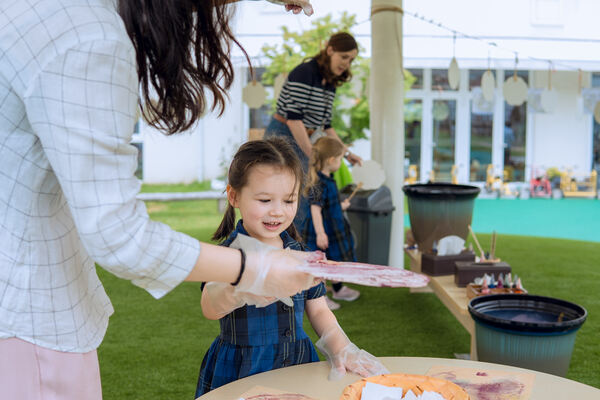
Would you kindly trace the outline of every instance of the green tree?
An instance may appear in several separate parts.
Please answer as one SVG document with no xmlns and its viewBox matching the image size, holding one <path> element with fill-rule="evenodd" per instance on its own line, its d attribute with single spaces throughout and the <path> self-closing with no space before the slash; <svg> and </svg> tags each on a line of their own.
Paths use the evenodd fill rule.
<svg viewBox="0 0 600 400">
<path fill-rule="evenodd" d="M 330 14 L 311 22 L 312 28 L 302 32 L 292 32 L 286 26 L 281 27 L 282 31 L 283 41 L 282 45 L 263 45 L 262 50 L 262 55 L 269 60 L 261 79 L 264 85 L 273 85 L 275 78 L 280 74 L 289 72 L 307 58 L 317 55 L 326 44 L 330 36 L 337 32 L 344 31 L 352 33 L 352 29 L 356 24 L 356 16 L 343 12 L 338 20 L 334 20 Z M 352 144 L 355 140 L 367 137 L 366 132 L 369 128 L 368 82 L 370 67 L 370 59 L 361 57 L 364 49 L 359 48 L 359 53 L 352 65 L 353 81 L 338 87 L 333 107 L 332 126 L 345 143 Z M 405 70 L 405 91 L 415 82 L 414 76 Z M 270 99 L 273 113 L 277 99 Z"/>
</svg>

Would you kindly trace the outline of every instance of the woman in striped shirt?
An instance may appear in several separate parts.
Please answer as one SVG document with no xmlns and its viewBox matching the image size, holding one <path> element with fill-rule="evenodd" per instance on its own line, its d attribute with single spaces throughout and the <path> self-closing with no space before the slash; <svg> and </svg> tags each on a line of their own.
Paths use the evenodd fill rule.
<svg viewBox="0 0 600 400">
<path fill-rule="evenodd" d="M 326 47 L 320 53 L 297 66 L 291 71 L 282 89 L 277 102 L 276 110 L 266 131 L 264 136 L 283 136 L 290 140 L 302 162 L 306 173 L 308 166 L 308 159 L 311 153 L 311 137 L 320 131 L 341 141 L 331 125 L 332 111 L 336 88 L 349 81 L 352 77 L 350 69 L 351 64 L 358 54 L 358 45 L 353 36 L 345 32 L 340 32 L 331 36 Z M 353 164 L 363 162 L 360 157 L 346 150 L 345 157 Z"/>
<path fill-rule="evenodd" d="M 326 46 L 319 54 L 306 60 L 291 71 L 282 89 L 278 99 L 275 112 L 265 133 L 265 137 L 280 136 L 289 140 L 302 163 L 305 173 L 308 173 L 308 162 L 311 152 L 312 144 L 316 139 L 324 134 L 341 141 L 331 124 L 333 104 L 337 87 L 349 81 L 352 77 L 350 69 L 351 64 L 358 54 L 358 44 L 351 34 L 344 32 L 340 32 L 331 36 Z M 309 206 L 305 198 L 301 198 L 294 223 L 299 230 L 302 226 L 306 217 L 309 216 Z M 352 164 L 362 164 L 362 159 L 358 156 L 345 149 L 344 156 Z"/>
</svg>

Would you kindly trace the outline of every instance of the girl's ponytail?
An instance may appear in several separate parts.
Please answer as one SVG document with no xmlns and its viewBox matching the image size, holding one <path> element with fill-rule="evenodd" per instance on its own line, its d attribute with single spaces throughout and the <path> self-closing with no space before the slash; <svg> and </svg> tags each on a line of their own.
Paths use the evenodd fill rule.
<svg viewBox="0 0 600 400">
<path fill-rule="evenodd" d="M 216 241 L 220 241 L 225 239 L 234 231 L 235 227 L 235 220 L 236 216 L 235 213 L 235 209 L 228 203 L 225 213 L 220 225 L 213 235 L 212 240 Z"/>
</svg>

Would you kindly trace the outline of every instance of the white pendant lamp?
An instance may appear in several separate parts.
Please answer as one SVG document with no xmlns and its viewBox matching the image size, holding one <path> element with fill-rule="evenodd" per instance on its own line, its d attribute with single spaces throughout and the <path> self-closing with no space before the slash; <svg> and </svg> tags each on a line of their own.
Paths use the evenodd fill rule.
<svg viewBox="0 0 600 400">
<path fill-rule="evenodd" d="M 514 106 L 519 106 L 523 104 L 527 99 L 528 95 L 528 89 L 527 85 L 523 79 L 517 75 L 518 56 L 515 54 L 515 67 L 513 76 L 506 79 L 503 85 L 503 94 L 504 98 L 509 105 Z"/>
<path fill-rule="evenodd" d="M 460 82 L 460 71 L 455 55 L 456 33 L 454 31 L 453 46 L 453 57 L 450 63 L 448 70 L 448 81 L 450 88 L 454 90 L 458 89 Z"/>
<path fill-rule="evenodd" d="M 444 101 L 435 101 L 434 104 L 433 108 L 433 112 L 432 112 L 434 120 L 439 121 L 443 121 L 447 119 L 449 115 L 449 109 L 448 104 Z"/>
<path fill-rule="evenodd" d="M 460 82 L 460 70 L 457 61 L 455 57 L 453 57 L 451 61 L 450 65 L 448 69 L 448 81 L 450 88 L 454 90 L 458 89 Z"/>
<path fill-rule="evenodd" d="M 261 83 L 253 80 L 247 84 L 247 86 L 243 88 L 242 95 L 242 100 L 252 109 L 257 109 L 264 105 L 266 100 L 267 94 L 266 90 Z"/>
<path fill-rule="evenodd" d="M 495 88 L 496 83 L 495 82 L 495 78 L 491 70 L 489 69 L 482 74 L 481 83 L 481 89 L 485 100 L 489 102 L 493 102 L 494 98 Z"/>
</svg>

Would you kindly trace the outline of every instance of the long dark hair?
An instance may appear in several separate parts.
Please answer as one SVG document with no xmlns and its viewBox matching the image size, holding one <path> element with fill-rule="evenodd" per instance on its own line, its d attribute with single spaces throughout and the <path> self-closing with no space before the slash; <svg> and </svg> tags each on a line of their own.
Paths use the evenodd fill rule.
<svg viewBox="0 0 600 400">
<path fill-rule="evenodd" d="M 205 89 L 212 95 L 212 111 L 219 109 L 219 116 L 223 113 L 228 90 L 234 80 L 234 70 L 230 58 L 231 43 L 235 43 L 242 51 L 250 64 L 248 56 L 233 34 L 229 25 L 232 14 L 232 7 L 227 8 L 225 0 L 118 0 L 118 11 L 136 50 L 137 65 L 144 106 L 144 114 L 151 125 L 170 134 L 188 129 L 204 112 L 207 107 Z M 151 100 L 150 92 L 155 92 L 158 97 L 157 102 Z"/>
<path fill-rule="evenodd" d="M 304 172 L 300 161 L 294 150 L 288 141 L 282 138 L 272 137 L 267 139 L 250 141 L 243 144 L 238 150 L 234 156 L 228 172 L 228 183 L 235 192 L 239 193 L 247 183 L 249 174 L 253 167 L 260 165 L 267 165 L 284 169 L 291 171 L 295 177 L 296 181 L 296 188 L 299 195 L 304 185 Z M 235 230 L 235 208 L 228 203 L 223 219 L 220 225 L 211 238 L 217 241 L 225 239 Z M 300 241 L 300 237 L 293 223 L 286 230 L 294 240 Z"/>
<path fill-rule="evenodd" d="M 318 63 L 320 72 L 327 82 L 337 87 L 341 86 L 342 84 L 351 80 L 352 76 L 350 69 L 346 70 L 339 76 L 334 74 L 331 70 L 331 59 L 327 52 L 327 48 L 330 47 L 336 52 L 346 52 L 358 49 L 358 45 L 354 37 L 350 34 L 346 32 L 340 32 L 331 36 L 324 49 L 320 51 L 320 53 L 313 57 Z"/>
</svg>

